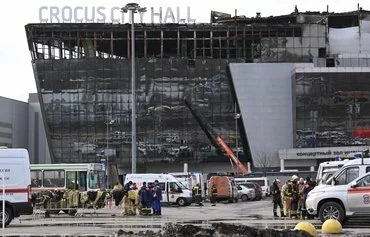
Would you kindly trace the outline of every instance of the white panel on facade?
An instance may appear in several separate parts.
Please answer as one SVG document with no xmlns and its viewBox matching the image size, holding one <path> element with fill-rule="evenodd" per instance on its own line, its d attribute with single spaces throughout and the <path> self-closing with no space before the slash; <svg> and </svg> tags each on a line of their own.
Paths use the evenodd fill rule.
<svg viewBox="0 0 370 237">
<path fill-rule="evenodd" d="M 291 63 L 284 63 L 276 64 L 272 63 L 256 64 L 243 64 L 231 63 L 230 69 L 237 96 L 244 125 L 246 129 L 246 133 L 255 167 L 261 167 L 267 158 L 272 167 L 279 167 L 278 150 L 283 147 L 290 148 L 293 146 L 293 131 L 292 94 L 291 73 L 295 64 Z"/>
</svg>

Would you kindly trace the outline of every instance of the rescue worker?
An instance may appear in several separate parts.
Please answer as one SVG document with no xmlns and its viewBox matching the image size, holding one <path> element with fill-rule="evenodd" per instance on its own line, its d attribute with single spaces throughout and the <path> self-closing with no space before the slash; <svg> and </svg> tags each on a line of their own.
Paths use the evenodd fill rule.
<svg viewBox="0 0 370 237">
<path fill-rule="evenodd" d="M 127 215 L 132 215 L 130 214 L 131 212 L 132 207 L 131 205 L 131 201 L 128 196 L 128 191 L 132 190 L 131 189 L 132 181 L 127 182 L 124 186 L 123 191 L 124 189 L 124 214 Z"/>
<path fill-rule="evenodd" d="M 271 192 L 273 199 L 273 215 L 274 217 L 278 217 L 277 212 L 277 206 L 279 206 L 280 210 L 281 217 L 286 217 L 284 213 L 284 208 L 283 208 L 281 191 L 279 186 L 280 184 L 280 180 L 276 178 L 273 183 L 272 187 L 271 188 Z"/>
<path fill-rule="evenodd" d="M 203 206 L 202 202 L 201 189 L 200 184 L 198 183 L 193 187 L 192 192 L 193 196 L 195 200 L 195 203 L 199 205 L 197 206 Z"/>
<path fill-rule="evenodd" d="M 283 204 L 285 215 L 286 216 L 288 216 L 290 212 L 290 198 L 286 195 L 288 194 L 287 192 L 289 184 L 292 181 L 288 180 L 284 183 L 284 184 L 281 189 L 281 192 Z"/>
<path fill-rule="evenodd" d="M 122 190 L 123 188 L 122 184 L 119 182 L 118 182 L 114 185 L 113 190 Z"/>
<path fill-rule="evenodd" d="M 217 191 L 218 193 L 217 188 L 217 187 L 215 183 L 213 183 L 211 187 L 211 200 L 212 206 L 216 206 L 217 196 Z"/>
<path fill-rule="evenodd" d="M 297 181 L 298 181 L 298 176 L 294 175 L 293 175 L 290 182 L 286 192 L 286 196 L 288 196 L 290 200 L 290 215 L 289 213 L 290 218 L 298 218 L 297 213 L 299 198 L 299 193 Z"/>
<path fill-rule="evenodd" d="M 298 182 L 299 201 L 298 202 L 297 216 L 300 217 L 302 217 L 302 211 L 301 211 L 303 208 L 304 201 L 304 197 L 303 193 L 305 186 L 304 178 L 301 177 Z"/>
<path fill-rule="evenodd" d="M 125 214 L 128 215 L 136 215 L 136 209 L 138 202 L 138 190 L 131 189 L 129 190 L 128 191 L 126 197 L 128 197 L 124 200 L 128 200 L 125 203 Z"/>
<path fill-rule="evenodd" d="M 122 203 L 124 194 L 123 187 L 119 182 L 117 182 L 114 187 L 112 191 L 112 196 L 115 202 L 115 207 L 118 208 Z"/>
<path fill-rule="evenodd" d="M 153 191 L 153 214 L 156 215 L 161 215 L 161 206 L 162 194 L 162 190 L 160 186 L 159 185 L 158 180 L 155 180 Z"/>
</svg>

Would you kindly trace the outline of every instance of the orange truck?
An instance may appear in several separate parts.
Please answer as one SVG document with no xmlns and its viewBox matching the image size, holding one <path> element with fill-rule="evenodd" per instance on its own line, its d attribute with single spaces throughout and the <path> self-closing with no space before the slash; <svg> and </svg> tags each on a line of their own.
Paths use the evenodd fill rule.
<svg viewBox="0 0 370 237">
<path fill-rule="evenodd" d="M 211 188 L 213 184 L 216 184 L 217 190 L 217 196 L 216 198 L 217 202 L 220 201 L 226 200 L 230 202 L 237 202 L 238 200 L 238 192 L 236 184 L 233 177 L 223 176 L 211 176 L 209 180 L 208 191 L 208 196 L 211 197 Z"/>
</svg>

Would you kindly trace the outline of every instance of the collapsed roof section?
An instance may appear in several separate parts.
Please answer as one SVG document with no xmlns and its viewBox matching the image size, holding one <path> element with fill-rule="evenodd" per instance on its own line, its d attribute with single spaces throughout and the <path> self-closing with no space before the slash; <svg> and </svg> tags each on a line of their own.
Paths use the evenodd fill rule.
<svg viewBox="0 0 370 237">
<path fill-rule="evenodd" d="M 292 13 L 286 15 L 274 16 L 262 17 L 260 12 L 257 12 L 255 17 L 246 17 L 242 15 L 238 16 L 237 15 L 233 16 L 230 14 L 217 11 L 211 11 L 211 23 L 222 23 L 226 24 L 231 23 L 258 24 L 292 24 L 315 23 L 328 24 L 328 27 L 335 28 L 343 28 L 357 26 L 359 25 L 359 21 L 364 19 L 369 16 L 370 11 L 364 10 L 361 8 L 355 11 L 345 12 L 341 13 L 327 12 L 315 12 L 313 11 L 299 12 L 296 6 L 295 9 Z"/>
</svg>

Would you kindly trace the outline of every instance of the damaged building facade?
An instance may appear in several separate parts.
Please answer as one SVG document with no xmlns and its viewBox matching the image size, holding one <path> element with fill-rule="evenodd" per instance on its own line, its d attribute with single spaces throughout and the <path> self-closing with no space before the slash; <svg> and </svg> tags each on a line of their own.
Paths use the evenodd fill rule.
<svg viewBox="0 0 370 237">
<path fill-rule="evenodd" d="M 360 10 L 355 12 L 341 13 L 294 12 L 284 16 L 247 18 L 212 12 L 210 24 L 135 24 L 137 143 L 137 172 L 163 172 L 178 171 L 182 169 L 181 163 L 189 163 L 190 171 L 213 172 L 230 172 L 231 168 L 228 157 L 216 154 L 215 149 L 184 104 L 183 99 L 187 98 L 210 125 L 238 155 L 242 163 L 251 162 L 254 168 L 268 167 L 272 169 L 280 166 L 279 150 L 312 147 L 309 142 L 298 141 L 296 134 L 314 128 L 308 125 L 319 119 L 322 114 L 310 112 L 307 108 L 314 103 L 325 111 L 326 104 L 315 103 L 315 99 L 306 99 L 317 96 L 308 87 L 303 90 L 307 94 L 301 95 L 296 80 L 312 81 L 323 70 L 342 67 L 368 67 L 368 41 L 366 27 L 369 12 Z M 131 171 L 131 37 L 129 24 L 78 23 L 44 23 L 25 25 L 26 32 L 50 150 L 53 162 L 98 162 L 108 157 L 111 165 L 117 168 L 120 175 Z M 277 108 L 274 104 L 263 105 L 263 100 L 274 100 L 281 109 L 282 119 L 269 118 L 273 123 L 262 135 L 252 128 L 259 128 L 252 121 L 258 122 L 252 112 L 258 106 L 269 112 Z M 262 89 L 262 85 L 269 87 L 271 81 L 277 74 L 285 82 L 269 93 Z M 261 93 L 257 94 L 245 87 L 252 81 L 260 86 Z M 264 68 L 250 77 L 242 73 L 249 66 L 253 72 L 256 66 Z M 280 126 L 289 129 L 280 134 L 272 130 Z M 352 32 L 351 38 L 343 38 L 341 30 Z M 290 167 L 306 166 L 302 163 L 298 164 L 285 162 Z M 272 65 L 283 65 L 283 69 L 270 70 Z M 327 127 L 315 126 L 322 132 L 328 131 Z M 259 80 L 267 75 L 274 75 L 268 80 Z M 315 142 L 314 148 L 328 144 Z M 328 72 L 330 83 L 337 83 Z M 367 121 L 365 117 L 356 116 L 357 120 Z M 349 74 L 344 70 L 342 77 L 346 78 Z M 360 83 L 368 78 L 366 72 Z M 330 147 L 343 144 L 330 143 Z M 367 107 L 367 100 L 362 104 Z"/>
</svg>

